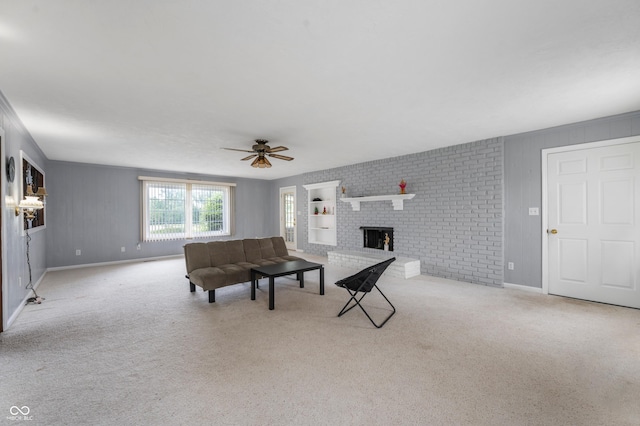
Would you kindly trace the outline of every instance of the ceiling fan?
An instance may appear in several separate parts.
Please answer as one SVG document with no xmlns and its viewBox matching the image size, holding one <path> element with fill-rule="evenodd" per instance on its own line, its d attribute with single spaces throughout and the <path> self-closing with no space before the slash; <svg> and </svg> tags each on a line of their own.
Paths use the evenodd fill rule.
<svg viewBox="0 0 640 426">
<path fill-rule="evenodd" d="M 251 155 L 241 159 L 242 162 L 250 159 L 255 158 L 251 165 L 252 167 L 259 168 L 269 168 L 272 166 L 266 157 L 267 156 L 287 161 L 295 159 L 292 157 L 276 154 L 274 153 L 288 150 L 288 148 L 284 146 L 280 146 L 272 148 L 267 144 L 269 140 L 261 139 L 255 139 L 256 144 L 252 145 L 252 150 L 247 150 L 231 148 L 224 148 L 222 149 L 253 153 Z"/>
</svg>

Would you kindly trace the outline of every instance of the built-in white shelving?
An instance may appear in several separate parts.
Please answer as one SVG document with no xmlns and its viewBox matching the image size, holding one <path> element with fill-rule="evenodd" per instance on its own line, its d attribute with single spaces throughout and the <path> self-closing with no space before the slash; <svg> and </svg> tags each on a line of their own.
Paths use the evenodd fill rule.
<svg viewBox="0 0 640 426">
<path fill-rule="evenodd" d="M 304 185 L 308 192 L 308 243 L 337 246 L 336 198 L 339 181 L 326 182 Z"/>
<path fill-rule="evenodd" d="M 415 194 L 397 194 L 395 195 L 389 195 L 369 196 L 359 197 L 341 198 L 341 201 L 346 202 L 350 202 L 352 207 L 352 211 L 360 211 L 360 203 L 363 202 L 388 201 L 392 201 L 393 209 L 396 210 L 403 210 L 404 200 L 415 198 Z"/>
</svg>

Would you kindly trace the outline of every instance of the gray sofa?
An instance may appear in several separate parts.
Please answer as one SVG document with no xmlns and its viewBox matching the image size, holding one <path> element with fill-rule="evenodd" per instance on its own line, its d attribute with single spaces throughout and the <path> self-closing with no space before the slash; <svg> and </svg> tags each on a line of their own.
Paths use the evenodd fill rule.
<svg viewBox="0 0 640 426">
<path fill-rule="evenodd" d="M 269 265 L 294 260 L 303 260 L 298 257 L 289 255 L 283 238 L 279 236 L 255 239 L 216 241 L 204 243 L 189 243 L 184 246 L 187 276 L 190 286 L 190 291 L 194 293 L 196 285 L 209 292 L 209 303 L 215 302 L 215 289 L 231 285 L 250 281 L 250 271 L 252 267 Z"/>
</svg>

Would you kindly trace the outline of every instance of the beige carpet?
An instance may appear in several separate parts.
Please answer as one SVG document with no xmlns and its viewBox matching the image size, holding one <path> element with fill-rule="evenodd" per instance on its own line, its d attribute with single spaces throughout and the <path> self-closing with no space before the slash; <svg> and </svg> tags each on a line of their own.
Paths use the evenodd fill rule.
<svg viewBox="0 0 640 426">
<path fill-rule="evenodd" d="M 209 304 L 205 292 L 189 293 L 182 259 L 49 272 L 38 290 L 46 299 L 42 305 L 28 305 L 11 328 L 0 335 L 0 423 L 19 424 L 10 414 L 11 407 L 29 407 L 30 424 L 145 425 L 213 424 L 220 425 L 392 425 L 640 425 L 640 311 L 513 290 L 493 288 L 422 276 L 407 280 L 382 278 L 380 286 L 399 311 L 382 329 L 375 329 L 357 308 L 339 319 L 335 316 L 349 296 L 332 282 L 356 271 L 327 265 L 325 296 L 318 295 L 317 272 L 308 273 L 304 290 L 289 277 L 276 280 L 276 311 L 268 311 L 268 287 L 264 281 L 255 301 L 251 301 L 248 283 L 219 290 L 216 304 Z M 326 258 L 306 257 L 326 264 Z M 368 304 L 383 306 L 372 297 Z M 382 310 L 371 310 L 380 319 Z"/>
</svg>

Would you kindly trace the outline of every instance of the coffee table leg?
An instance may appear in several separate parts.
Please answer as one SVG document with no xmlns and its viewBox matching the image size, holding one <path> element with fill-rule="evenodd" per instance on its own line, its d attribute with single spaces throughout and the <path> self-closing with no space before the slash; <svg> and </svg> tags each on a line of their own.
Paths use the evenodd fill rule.
<svg viewBox="0 0 640 426">
<path fill-rule="evenodd" d="M 255 300 L 255 296 L 256 288 L 255 290 L 256 280 L 256 275 L 255 271 L 251 271 L 251 300 Z"/>
<path fill-rule="evenodd" d="M 324 269 L 322 265 L 319 269 L 320 281 L 320 295 L 324 295 Z"/>
<path fill-rule="evenodd" d="M 269 310 L 274 310 L 274 277 L 270 275 L 269 280 Z"/>
<path fill-rule="evenodd" d="M 300 282 L 300 288 L 304 288 L 304 272 L 302 272 L 298 274 L 299 284 Z"/>
</svg>

